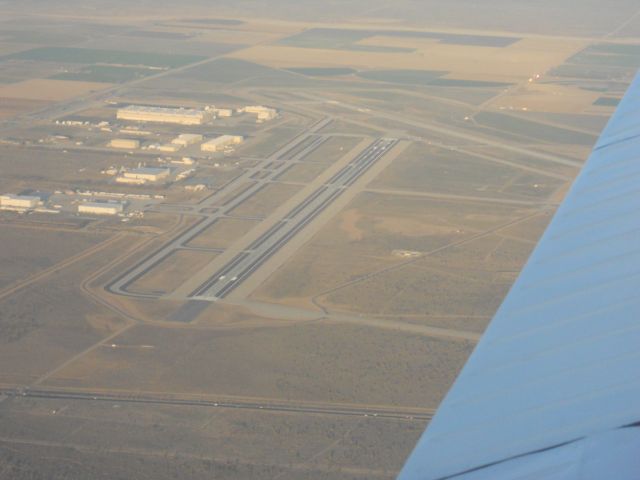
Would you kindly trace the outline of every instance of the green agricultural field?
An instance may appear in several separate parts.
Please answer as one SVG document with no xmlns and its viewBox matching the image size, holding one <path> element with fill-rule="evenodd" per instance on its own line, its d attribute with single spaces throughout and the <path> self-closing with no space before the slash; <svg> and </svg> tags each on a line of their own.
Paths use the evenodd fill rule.
<svg viewBox="0 0 640 480">
<path fill-rule="evenodd" d="M 640 45 L 624 44 L 600 44 L 589 47 L 589 51 L 607 53 L 622 55 L 633 55 L 640 56 Z"/>
<path fill-rule="evenodd" d="M 159 68 L 174 68 L 197 62 L 206 58 L 201 56 L 127 51 L 58 47 L 41 47 L 5 56 L 4 59 L 30 60 L 37 61 L 46 61 L 62 63 L 95 64 L 131 65 L 142 65 Z"/>
<path fill-rule="evenodd" d="M 201 66 L 194 67 L 184 74 L 188 78 L 223 84 L 233 83 L 252 78 L 261 78 L 274 77 L 276 80 L 281 81 L 296 76 L 291 73 L 274 69 L 258 64 L 243 60 L 227 58 L 222 58 Z"/>
<path fill-rule="evenodd" d="M 0 34 L 0 38 L 3 42 L 31 44 L 58 44 L 71 44 L 85 40 L 85 37 L 77 32 L 49 31 L 44 31 L 35 29 L 23 30 L 11 30 L 3 28 Z"/>
<path fill-rule="evenodd" d="M 395 51 L 412 51 L 412 49 L 406 48 L 358 45 L 359 42 L 368 38 L 379 36 L 399 38 L 433 39 L 445 44 L 472 46 L 493 47 L 499 48 L 506 47 L 520 40 L 519 38 L 487 35 L 473 35 L 401 30 L 360 30 L 321 28 L 313 28 L 279 41 L 278 44 L 306 48 L 337 49 L 362 51 L 362 50 L 382 52 Z"/>
<path fill-rule="evenodd" d="M 586 66 L 590 68 L 584 78 L 589 78 L 592 73 L 592 68 L 597 67 L 601 67 L 627 69 L 633 69 L 634 73 L 640 66 L 640 45 L 616 44 L 596 44 L 588 47 L 571 57 L 567 62 L 568 65 Z M 611 74 L 611 70 L 607 71 Z"/>
<path fill-rule="evenodd" d="M 607 53 L 599 53 L 583 52 L 570 59 L 570 63 L 581 65 L 596 65 L 616 67 L 634 68 L 635 69 L 640 67 L 640 55 L 613 54 Z"/>
<path fill-rule="evenodd" d="M 299 34 L 281 40 L 277 43 L 284 45 L 306 48 L 343 49 L 348 49 L 354 44 L 371 36 L 371 32 L 364 30 L 332 29 L 317 28 L 313 28 L 305 31 Z"/>
<path fill-rule="evenodd" d="M 450 72 L 442 71 L 418 70 L 372 70 L 364 72 L 359 72 L 358 76 L 370 80 L 406 85 L 422 85 L 448 87 L 477 88 L 502 88 L 511 85 L 507 83 L 471 80 L 440 78 Z"/>
<path fill-rule="evenodd" d="M 598 106 L 604 106 L 617 107 L 621 100 L 620 98 L 604 97 L 600 97 L 595 101 L 593 105 Z"/>
<path fill-rule="evenodd" d="M 61 80 L 68 80 L 92 82 L 117 83 L 122 83 L 153 74 L 155 70 L 145 68 L 94 65 L 91 65 L 83 68 L 79 71 L 61 73 L 49 78 Z"/>
<path fill-rule="evenodd" d="M 318 76 L 323 77 L 340 76 L 351 75 L 358 72 L 351 68 L 316 68 L 310 67 L 308 68 L 290 68 L 289 71 L 300 74 L 310 76 Z"/>
<path fill-rule="evenodd" d="M 427 84 L 436 79 L 449 73 L 444 71 L 416 70 L 372 70 L 358 73 L 360 77 L 370 80 L 392 83 L 409 84 Z"/>
</svg>

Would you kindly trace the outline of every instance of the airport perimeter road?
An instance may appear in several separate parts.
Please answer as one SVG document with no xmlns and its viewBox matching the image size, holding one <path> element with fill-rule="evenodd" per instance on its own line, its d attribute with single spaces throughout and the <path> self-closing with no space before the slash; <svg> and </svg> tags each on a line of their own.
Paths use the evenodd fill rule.
<svg viewBox="0 0 640 480">
<path fill-rule="evenodd" d="M 314 134 L 331 122 L 332 118 L 326 118 L 311 126 L 307 131 L 297 137 L 288 144 L 252 168 L 246 171 L 223 189 L 217 192 L 198 205 L 200 212 L 208 210 L 212 213 L 200 213 L 201 219 L 169 241 L 158 250 L 145 258 L 107 285 L 107 290 L 122 295 L 151 298 L 158 298 L 158 295 L 128 292 L 128 287 L 138 279 L 147 273 L 175 251 L 184 247 L 193 239 L 244 202 L 253 196 L 288 169 L 293 164 L 300 161 L 321 146 L 327 138 Z M 238 190 L 243 186 L 247 186 L 230 199 L 226 198 L 230 193 Z M 260 179 L 254 178 L 260 172 Z"/>
<path fill-rule="evenodd" d="M 281 402 L 277 400 L 223 397 L 218 400 L 186 397 L 164 396 L 156 394 L 111 394 L 102 392 L 32 389 L 0 389 L 0 396 L 51 399 L 80 400 L 100 402 L 123 403 L 149 405 L 163 405 L 255 410 L 309 414 L 368 417 L 401 419 L 421 421 L 430 420 L 435 412 L 430 409 L 415 409 L 399 407 L 390 407 L 349 404 Z"/>
<path fill-rule="evenodd" d="M 317 189 L 256 240 L 244 251 L 240 253 L 204 283 L 190 294 L 191 299 L 212 300 L 221 299 L 227 296 L 290 240 L 311 222 L 362 175 L 397 143 L 397 139 L 380 139 L 375 142 L 339 171 L 323 185 Z"/>
</svg>

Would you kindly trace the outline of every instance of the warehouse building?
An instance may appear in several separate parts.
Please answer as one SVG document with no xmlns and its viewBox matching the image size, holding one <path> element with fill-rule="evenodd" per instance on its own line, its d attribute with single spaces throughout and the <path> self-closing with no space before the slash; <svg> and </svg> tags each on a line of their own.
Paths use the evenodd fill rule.
<svg viewBox="0 0 640 480">
<path fill-rule="evenodd" d="M 225 108 L 216 108 L 215 111 L 216 115 L 221 118 L 225 118 L 232 117 L 234 112 L 233 113 L 233 109 Z"/>
<path fill-rule="evenodd" d="M 140 141 L 133 139 L 125 139 L 119 138 L 121 139 L 111 139 L 110 146 L 114 148 L 125 149 L 138 149 L 140 146 Z"/>
<path fill-rule="evenodd" d="M 4 210 L 9 210 L 22 211 L 32 209 L 38 206 L 41 200 L 38 196 L 23 195 L 9 194 L 0 195 L 0 208 Z"/>
<path fill-rule="evenodd" d="M 242 136 L 223 135 L 214 139 L 210 140 L 206 142 L 201 145 L 201 150 L 204 152 L 217 152 L 224 151 L 228 147 L 240 144 L 244 141 Z"/>
<path fill-rule="evenodd" d="M 269 107 L 261 106 L 247 106 L 240 110 L 245 113 L 248 113 L 257 115 L 257 119 L 261 121 L 266 121 L 271 120 L 277 117 L 277 110 Z"/>
<path fill-rule="evenodd" d="M 116 182 L 121 183 L 137 185 L 140 185 L 148 183 L 156 183 L 167 180 L 171 172 L 170 168 L 141 167 L 132 170 L 126 171 L 116 178 Z"/>
<path fill-rule="evenodd" d="M 212 121 L 215 115 L 213 109 L 195 109 L 164 107 L 158 107 L 131 105 L 117 110 L 117 119 L 144 122 L 174 123 L 184 125 L 199 125 Z"/>
<path fill-rule="evenodd" d="M 157 149 L 158 150 L 162 152 L 170 153 L 174 153 L 181 149 L 182 147 L 183 146 L 177 144 L 171 143 L 167 144 L 163 144 L 158 146 Z"/>
<path fill-rule="evenodd" d="M 186 147 L 203 141 L 203 136 L 198 134 L 181 134 L 177 137 L 171 141 L 172 144 L 181 146 L 182 147 Z"/>
<path fill-rule="evenodd" d="M 95 215 L 115 215 L 123 213 L 124 209 L 124 204 L 119 202 L 84 202 L 78 205 L 78 213 L 83 213 Z"/>
</svg>

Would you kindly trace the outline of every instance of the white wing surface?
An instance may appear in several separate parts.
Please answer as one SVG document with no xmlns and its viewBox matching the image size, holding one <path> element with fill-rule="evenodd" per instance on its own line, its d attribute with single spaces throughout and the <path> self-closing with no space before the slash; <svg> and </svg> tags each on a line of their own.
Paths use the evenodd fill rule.
<svg viewBox="0 0 640 480">
<path fill-rule="evenodd" d="M 599 479 L 627 480 L 640 479 L 640 279 L 640 74 L 635 80 L 596 145 L 590 157 L 523 270 L 399 476 L 399 480 Z"/>
</svg>

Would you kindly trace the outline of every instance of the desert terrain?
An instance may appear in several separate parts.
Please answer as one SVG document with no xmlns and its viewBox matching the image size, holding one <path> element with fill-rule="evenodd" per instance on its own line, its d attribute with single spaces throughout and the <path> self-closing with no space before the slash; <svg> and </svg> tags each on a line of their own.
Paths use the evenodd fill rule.
<svg viewBox="0 0 640 480">
<path fill-rule="evenodd" d="M 494 0 L 472 8 L 467 2 L 299 1 L 204 2 L 111 2 L 67 0 L 53 4 L 32 0 L 0 3 L 0 194 L 11 194 L 30 204 L 0 211 L 0 479 L 347 479 L 394 478 L 518 275 L 640 65 L 640 13 L 636 2 L 623 0 L 577 7 L 570 1 L 513 2 Z M 171 111 L 183 120 L 130 120 L 121 115 L 131 105 L 145 112 Z M 201 145 L 213 140 L 224 144 L 215 151 Z M 200 115 L 205 120 L 188 123 L 185 115 Z"/>
</svg>

